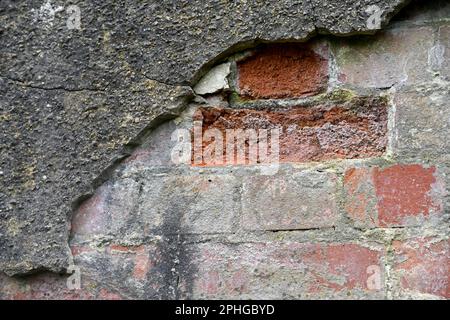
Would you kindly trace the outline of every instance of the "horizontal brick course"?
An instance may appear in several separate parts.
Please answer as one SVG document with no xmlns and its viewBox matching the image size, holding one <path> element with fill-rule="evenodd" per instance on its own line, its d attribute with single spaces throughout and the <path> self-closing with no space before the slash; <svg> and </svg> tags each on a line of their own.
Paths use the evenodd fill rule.
<svg viewBox="0 0 450 320">
<path fill-rule="evenodd" d="M 415 28 L 389 30 L 378 33 L 375 37 L 370 39 L 370 42 L 363 38 L 340 41 L 332 47 L 335 55 L 339 82 L 346 84 L 362 87 L 381 88 L 386 88 L 396 84 L 413 84 L 425 81 L 429 81 L 433 78 L 428 65 L 428 60 L 429 52 L 434 44 L 433 27 L 417 27 Z"/>
<path fill-rule="evenodd" d="M 283 162 L 303 162 L 347 158 L 364 158 L 382 155 L 386 149 L 387 139 L 387 107 L 385 102 L 375 99 L 359 99 L 346 104 L 320 105 L 290 108 L 286 110 L 263 110 L 206 108 L 198 110 L 197 119 L 201 119 L 202 131 L 205 138 L 205 133 L 214 130 L 218 132 L 224 156 L 203 162 L 202 165 L 235 164 L 250 164 L 250 137 L 245 135 L 251 130 L 261 135 L 262 130 L 266 130 L 270 133 L 268 141 L 269 146 L 273 146 L 272 136 L 270 130 L 279 130 L 279 157 L 275 157 L 276 161 Z M 227 147 L 228 143 L 233 143 L 232 138 L 228 138 L 227 130 L 242 130 L 243 134 L 239 137 L 246 142 L 245 157 L 228 158 L 228 152 L 232 154 L 234 150 L 229 151 Z M 208 137 L 203 139 L 203 146 L 204 154 L 207 147 L 215 150 L 217 143 L 215 139 Z M 257 161 L 264 162 L 259 153 Z M 199 160 L 193 160 L 194 164 L 201 164 Z"/>
<path fill-rule="evenodd" d="M 258 176 L 244 177 L 242 198 L 243 218 L 243 227 L 247 230 L 286 230 L 330 227 L 335 226 L 339 218 L 335 194 L 337 178 L 334 173 L 323 173 L 312 171 L 306 171 L 300 173 L 277 175 L 276 177 L 270 176 Z"/>
<path fill-rule="evenodd" d="M 239 205 L 238 182 L 233 175 L 190 175 L 170 176 L 150 175 L 147 182 L 140 183 L 133 179 L 127 178 L 110 185 L 102 187 L 92 198 L 85 202 L 75 214 L 73 219 L 72 236 L 83 239 L 92 239 L 98 236 L 106 236 L 121 240 L 129 234 L 137 235 L 141 238 L 152 235 L 184 233 L 188 234 L 211 233 L 228 233 L 233 231 L 233 226 L 238 217 Z M 125 185 L 129 187 L 124 189 Z"/>
<path fill-rule="evenodd" d="M 194 283 L 189 292 L 185 292 L 183 297 L 196 299 L 207 298 L 227 299 L 238 296 L 244 299 L 320 298 L 383 298 L 384 274 L 382 266 L 383 252 L 376 249 L 371 249 L 352 243 L 313 244 L 309 243 L 278 243 L 268 242 L 266 243 L 254 243 L 232 244 L 210 243 L 194 245 L 190 248 L 193 258 L 192 264 L 197 266 L 193 274 Z M 185 280 L 182 276 L 181 286 Z"/>
</svg>

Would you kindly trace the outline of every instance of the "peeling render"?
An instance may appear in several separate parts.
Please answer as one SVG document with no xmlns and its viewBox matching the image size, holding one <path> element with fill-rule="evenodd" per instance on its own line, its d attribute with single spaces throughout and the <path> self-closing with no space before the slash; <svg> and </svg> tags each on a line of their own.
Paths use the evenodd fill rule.
<svg viewBox="0 0 450 320">
<path fill-rule="evenodd" d="M 15 17 L 29 18 L 28 4 L 2 4 L 7 14 L 5 44 L 17 42 L 12 48 L 29 47 L 17 60 L 14 52 L 3 48 L 1 52 L 12 64 L 1 64 L 1 103 L 2 147 L 0 209 L 0 269 L 10 276 L 44 271 L 64 272 L 69 264 L 81 265 L 86 287 L 96 288 L 77 292 L 66 289 L 65 277 L 43 273 L 24 280 L 0 276 L 4 291 L 0 298 L 42 298 L 44 284 L 53 283 L 55 298 L 107 299 L 124 298 L 327 298 L 448 297 L 448 283 L 443 282 L 449 246 L 444 227 L 448 226 L 448 167 L 446 158 L 448 125 L 441 120 L 448 110 L 447 68 L 435 42 L 448 44 L 445 39 L 446 16 L 437 22 L 423 22 L 406 33 L 401 21 L 383 33 L 360 40 L 325 37 L 307 43 L 271 44 L 285 39 L 304 41 L 316 33 L 343 35 L 374 32 L 366 24 L 368 1 L 331 3 L 327 8 L 320 2 L 300 1 L 294 21 L 288 13 L 293 1 L 281 1 L 259 10 L 239 4 L 217 10 L 201 7 L 206 22 L 229 17 L 230 23 L 206 35 L 198 29 L 200 4 L 194 1 L 186 8 L 167 8 L 163 5 L 145 6 L 143 11 L 156 17 L 153 22 L 131 5 L 137 24 L 157 26 L 153 35 L 139 33 L 113 4 L 98 13 L 94 3 L 81 8 L 87 16 L 117 14 L 117 26 L 86 26 L 80 38 L 66 32 L 54 35 L 50 24 L 20 28 L 14 25 Z M 204 128 L 250 127 L 253 120 L 304 128 L 315 128 L 320 150 L 303 153 L 310 141 L 293 146 L 300 138 L 293 133 L 282 137 L 281 166 L 275 178 L 260 176 L 260 166 L 200 167 L 172 164 L 170 139 L 175 128 L 191 129 L 200 111 Z M 355 168 L 373 168 L 399 175 L 414 170 L 420 188 L 404 191 L 387 177 L 377 174 L 377 192 L 367 194 L 373 188 L 345 178 Z M 440 283 L 426 283 L 415 275 L 433 262 L 415 266 L 402 264 L 400 255 L 414 256 L 409 247 L 417 242 L 431 250 L 437 269 L 428 276 Z M 406 2 L 380 2 L 383 26 Z M 167 14 L 187 23 L 173 41 L 163 42 L 172 37 L 168 30 L 177 30 L 170 18 L 164 24 L 160 19 Z M 369 266 L 387 271 L 379 276 L 381 283 L 372 288 L 366 280 Z M 438 129 L 436 134 L 421 118 L 424 111 L 410 110 L 411 104 L 428 107 L 426 117 Z M 421 39 L 415 62 L 405 51 L 416 39 Z M 48 39 L 41 44 L 25 38 L 22 31 L 28 28 L 31 33 Z M 275 11 L 280 18 L 276 27 L 262 17 Z M 400 202 L 414 196 L 419 213 Z M 16 282 L 29 282 L 32 291 L 20 292 Z M 45 50 L 46 43 L 63 43 L 62 47 Z M 224 252 L 223 261 L 215 263 L 214 252 Z M 291 265 L 299 257 L 310 265 Z M 73 61 L 66 60 L 67 52 L 75 52 Z M 40 52 L 36 57 L 28 58 L 29 52 Z M 292 290 L 285 290 L 287 284 L 296 283 Z M 273 265 L 263 263 L 261 259 L 273 260 Z M 247 25 L 258 25 L 250 33 Z M 391 191 L 390 201 L 382 198 Z M 57 17 L 53 25 L 64 23 Z M 262 269 L 250 268 L 257 262 Z M 96 55 L 80 48 L 91 48 Z M 193 49 L 188 54 L 181 46 Z M 288 271 L 273 271 L 275 266 Z M 400 211 L 391 210 L 392 202 Z M 384 46 L 396 42 L 398 47 Z M 244 123 L 243 116 L 253 118 Z M 266 280 L 255 286 L 254 281 Z"/>
<path fill-rule="evenodd" d="M 136 139 L 150 127 L 154 119 L 166 119 L 177 115 L 191 97 L 192 90 L 188 87 L 197 81 L 211 65 L 231 48 L 237 52 L 241 46 L 253 45 L 253 39 L 278 40 L 292 38 L 304 40 L 318 29 L 338 34 L 367 31 L 365 10 L 370 1 L 366 0 L 356 4 L 352 2 L 336 3 L 324 6 L 321 1 L 281 1 L 256 4 L 235 3 L 227 6 L 223 1 L 190 1 L 183 6 L 180 1 L 173 5 L 148 3 L 144 5 L 129 3 L 125 12 L 120 4 L 97 1 L 79 4 L 83 23 L 76 29 L 67 28 L 67 17 L 56 8 L 65 6 L 57 1 L 47 4 L 30 1 L 2 1 L 1 8 L 3 14 L 0 74 L 2 117 L 1 199 L 0 253 L 0 269 L 11 275 L 28 273 L 42 269 L 59 272 L 67 267 L 70 255 L 67 249 L 67 220 L 72 208 L 99 186 L 121 159 L 125 158 L 136 145 Z M 383 12 L 382 20 L 387 22 L 407 1 L 377 2 Z M 338 23 L 328 24 L 331 14 Z M 280 16 L 276 24 L 268 16 Z M 349 9 L 356 11 L 357 16 L 347 15 Z M 9 233 L 12 224 L 18 232 Z M 251 32 L 249 26 L 257 26 Z"/>
</svg>

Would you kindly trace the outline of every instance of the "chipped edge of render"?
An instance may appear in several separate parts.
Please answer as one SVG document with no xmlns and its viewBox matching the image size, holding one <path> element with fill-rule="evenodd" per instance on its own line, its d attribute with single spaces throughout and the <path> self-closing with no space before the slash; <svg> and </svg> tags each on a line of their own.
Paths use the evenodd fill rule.
<svg viewBox="0 0 450 320">
<path fill-rule="evenodd" d="M 229 89 L 230 87 L 228 80 L 228 77 L 231 71 L 231 62 L 226 62 L 215 66 L 208 71 L 200 80 L 194 87 L 193 89 L 196 94 L 201 95 L 213 94 L 223 90 Z"/>
</svg>

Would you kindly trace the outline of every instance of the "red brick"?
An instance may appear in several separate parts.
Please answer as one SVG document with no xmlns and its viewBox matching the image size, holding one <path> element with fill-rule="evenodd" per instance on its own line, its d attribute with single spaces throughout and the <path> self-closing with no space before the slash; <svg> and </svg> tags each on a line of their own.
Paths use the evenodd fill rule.
<svg viewBox="0 0 450 320">
<path fill-rule="evenodd" d="M 234 109 L 206 108 L 199 110 L 196 116 L 201 122 L 203 135 L 208 130 L 216 130 L 221 133 L 220 141 L 222 142 L 224 155 L 217 160 L 198 162 L 194 156 L 192 162 L 196 165 L 243 164 L 255 164 L 256 161 L 251 161 L 249 146 L 250 139 L 248 135 L 240 138 L 246 142 L 245 157 L 239 159 L 226 157 L 237 153 L 233 150 L 227 150 L 227 145 L 232 142 L 227 134 L 227 130 L 255 130 L 257 135 L 263 130 L 279 129 L 279 157 L 275 157 L 276 161 L 283 162 L 297 162 L 322 161 L 331 159 L 354 158 L 364 158 L 382 155 L 385 151 L 387 140 L 386 136 L 387 128 L 387 109 L 385 103 L 380 101 L 363 100 L 356 101 L 352 104 L 318 105 L 306 107 L 296 107 L 285 110 L 270 111 L 266 110 Z M 203 138 L 203 152 L 214 140 Z M 268 141 L 269 146 L 274 146 L 271 135 Z M 258 162 L 266 162 L 259 155 Z M 198 141 L 194 141 L 194 146 L 199 145 Z"/>
<path fill-rule="evenodd" d="M 316 48 L 308 44 L 274 44 L 261 47 L 254 55 L 238 63 L 238 67 L 239 79 L 238 84 L 241 95 L 250 98 L 260 99 L 275 98 L 301 97 L 320 93 L 326 89 L 328 77 L 328 50 L 322 47 Z"/>
<path fill-rule="evenodd" d="M 378 267 L 381 273 L 380 261 L 381 253 L 378 251 L 369 249 L 356 244 L 331 244 L 333 245 L 323 246 L 322 250 L 315 252 L 311 256 L 305 257 L 306 261 L 311 261 L 311 264 L 319 264 L 324 263 L 328 265 L 324 274 L 329 273 L 337 276 L 344 274 L 346 277 L 345 282 L 341 284 L 337 284 L 318 276 L 319 284 L 328 286 L 336 290 L 361 288 L 369 290 L 375 290 L 368 285 L 369 278 L 372 274 L 368 270 L 369 267 L 374 266 Z M 383 287 L 382 276 L 380 272 L 380 281 L 379 285 Z"/>
<path fill-rule="evenodd" d="M 405 292 L 416 293 L 425 293 L 443 297 L 450 298 L 450 274 L 449 270 L 450 262 L 450 240 L 434 240 L 430 238 L 419 238 L 402 241 L 393 241 L 394 265 L 394 272 L 399 281 L 398 287 L 403 288 L 403 295 Z"/>
<path fill-rule="evenodd" d="M 440 212 L 442 209 L 442 204 L 440 200 L 432 197 L 433 186 L 436 182 L 435 173 L 435 167 L 425 168 L 420 165 L 397 165 L 382 169 L 375 168 L 373 173 L 374 183 L 378 200 L 378 214 L 380 226 L 401 225 L 405 223 L 409 217 L 429 216 L 431 212 Z"/>
<path fill-rule="evenodd" d="M 132 253 L 136 251 L 136 247 L 131 246 L 127 246 L 115 244 L 111 244 L 110 247 L 111 252 L 119 252 L 128 253 Z"/>
<path fill-rule="evenodd" d="M 436 178 L 436 167 L 426 168 L 418 164 L 404 165 L 399 164 L 382 169 L 377 167 L 371 168 L 352 168 L 345 173 L 344 184 L 346 194 L 345 201 L 345 208 L 348 215 L 354 221 L 355 225 L 362 227 L 384 227 L 416 225 L 436 214 L 442 213 L 442 199 L 445 192 L 441 181 Z"/>
<path fill-rule="evenodd" d="M 135 205 L 138 200 L 139 192 L 139 185 L 135 180 L 126 178 L 110 183 L 106 183 L 99 188 L 94 195 L 82 203 L 72 218 L 71 233 L 72 238 L 76 239 L 75 243 L 79 240 L 86 241 L 102 235 L 114 235 L 118 233 L 124 225 L 128 223 L 134 216 Z"/>
<path fill-rule="evenodd" d="M 156 260 L 160 258 L 157 250 L 153 247 L 148 247 L 143 245 L 135 246 L 127 246 L 115 244 L 111 244 L 109 247 L 109 254 L 128 254 L 128 258 L 130 256 L 133 262 L 133 266 L 132 277 L 137 280 L 145 280 L 147 274 L 150 270 L 155 264 Z M 151 258 L 149 250 L 151 250 L 153 255 Z M 129 259 L 124 257 L 123 260 Z"/>
<path fill-rule="evenodd" d="M 91 247 L 83 245 L 71 245 L 70 247 L 72 254 L 74 257 L 84 253 L 88 253 L 94 251 Z"/>
<path fill-rule="evenodd" d="M 344 176 L 344 184 L 346 195 L 345 204 L 345 208 L 348 215 L 353 221 L 357 227 L 374 227 L 379 226 L 376 207 L 376 197 L 373 189 L 372 172 L 370 168 L 352 168 L 347 170 Z"/>
</svg>

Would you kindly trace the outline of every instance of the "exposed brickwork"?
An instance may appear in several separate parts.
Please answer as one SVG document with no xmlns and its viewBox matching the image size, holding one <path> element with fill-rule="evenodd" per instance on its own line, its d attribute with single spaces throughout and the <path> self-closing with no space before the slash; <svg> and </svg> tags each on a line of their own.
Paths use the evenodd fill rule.
<svg viewBox="0 0 450 320">
<path fill-rule="evenodd" d="M 252 243 L 229 246 L 218 243 L 201 244 L 191 247 L 196 258 L 193 262 L 197 267 L 194 277 L 194 284 L 190 298 L 217 298 L 222 299 L 231 298 L 237 295 L 243 298 L 277 299 L 288 298 L 322 298 L 326 297 L 345 298 L 374 298 L 382 296 L 384 272 L 382 263 L 383 255 L 382 251 L 370 249 L 353 243 L 332 244 L 290 243 L 272 243 Z M 376 284 L 372 286 L 371 269 L 376 270 L 375 280 Z"/>
<path fill-rule="evenodd" d="M 428 66 L 428 60 L 429 50 L 434 46 L 433 33 L 433 28 L 429 27 L 419 27 L 407 29 L 395 29 L 382 32 L 368 43 L 366 39 L 350 39 L 344 42 L 340 41 L 333 48 L 336 58 L 336 62 L 339 82 L 346 84 L 363 87 L 386 88 L 396 84 L 413 84 L 432 79 L 432 74 Z"/>
<path fill-rule="evenodd" d="M 248 230 L 288 230 L 330 227 L 335 226 L 340 216 L 337 207 L 336 190 L 337 176 L 331 173 L 309 172 L 285 175 L 278 174 L 275 178 L 271 176 L 253 176 L 244 178 L 242 199 L 243 207 L 243 227 Z"/>
<path fill-rule="evenodd" d="M 344 177 L 344 186 L 346 194 L 345 201 L 345 208 L 347 215 L 351 218 L 353 223 L 358 227 L 374 227 L 379 226 L 378 216 L 376 207 L 377 202 L 373 187 L 372 173 L 370 168 L 352 168 L 347 170 Z"/>
<path fill-rule="evenodd" d="M 202 131 L 218 129 L 222 135 L 224 157 L 218 161 L 227 164 L 227 144 L 232 141 L 227 140 L 227 130 L 255 130 L 258 135 L 263 130 L 279 129 L 279 162 L 297 162 L 320 161 L 332 159 L 343 159 L 364 158 L 382 155 L 386 148 L 387 140 L 387 105 L 381 101 L 355 101 L 350 105 L 334 105 L 330 106 L 322 105 L 290 108 L 286 110 L 274 111 L 264 111 L 244 109 L 239 110 L 214 108 L 202 109 L 196 119 L 202 119 Z M 245 158 L 234 158 L 233 164 L 244 164 L 249 163 L 249 137 L 244 137 L 246 143 Z M 203 149 L 207 148 L 209 144 L 216 140 L 204 138 Z M 216 162 L 203 163 L 203 165 L 218 165 Z"/>
<path fill-rule="evenodd" d="M 99 190 L 96 194 L 82 204 L 79 209 L 77 214 L 72 221 L 71 230 L 73 233 L 82 234 L 93 234 L 101 232 L 101 229 L 103 229 L 106 223 L 106 218 L 104 209 L 105 197 L 103 190 Z"/>
<path fill-rule="evenodd" d="M 326 48 L 315 48 L 310 45 L 298 44 L 279 44 L 261 47 L 254 55 L 238 63 L 239 81 L 239 89 L 242 96 L 255 99 L 284 98 L 302 97 L 319 93 L 326 89 L 328 74 L 328 52 Z"/>
<path fill-rule="evenodd" d="M 419 165 L 397 165 L 383 169 L 374 168 L 374 181 L 378 203 L 378 210 L 380 226 L 408 224 L 406 218 L 411 217 L 420 216 L 427 217 L 433 212 L 442 212 L 442 205 L 439 199 L 434 199 L 432 195 L 432 191 L 433 186 L 436 182 L 435 173 L 436 168 L 425 168 Z"/>
<path fill-rule="evenodd" d="M 171 285 L 170 281 L 164 282 L 165 273 L 170 272 L 171 264 L 167 264 L 167 259 L 170 259 L 170 254 L 164 251 L 161 247 L 159 241 L 154 243 L 143 245 L 128 245 L 113 243 L 106 246 L 91 244 L 89 246 L 77 245 L 72 246 L 75 264 L 80 267 L 82 286 L 82 290 L 88 290 L 88 292 L 99 299 L 126 299 L 130 297 L 146 296 L 155 299 L 159 297 L 169 297 L 170 295 L 166 286 Z M 78 246 L 78 250 L 74 251 L 74 246 Z"/>
<path fill-rule="evenodd" d="M 205 176 L 189 175 L 167 177 L 156 175 L 149 175 L 148 179 L 151 183 L 138 184 L 135 180 L 127 178 L 116 183 L 108 188 L 99 189 L 97 194 L 83 204 L 73 219 L 72 228 L 72 236 L 78 239 L 91 239 L 96 236 L 116 236 L 121 240 L 121 233 L 133 224 L 133 230 L 140 238 L 155 234 L 174 234 L 178 232 L 190 234 L 233 232 L 233 224 L 236 219 L 238 205 L 236 192 L 238 187 L 236 178 L 231 175 L 224 175 L 220 176 L 210 175 Z M 125 184 L 128 188 L 122 189 Z"/>
<path fill-rule="evenodd" d="M 25 278 L 11 278 L 0 274 L 0 299 L 12 299 L 16 300 L 29 299 L 35 299 L 40 300 L 45 299 L 83 300 L 87 299 L 112 300 L 135 298 L 159 299 L 172 297 L 169 287 L 176 284 L 175 279 L 169 279 L 164 275 L 171 272 L 172 264 L 166 265 L 166 259 L 170 259 L 167 253 L 161 254 L 158 244 L 150 245 L 140 245 L 136 246 L 112 244 L 108 246 L 94 246 L 73 245 L 72 250 L 75 264 L 80 267 L 81 275 L 81 289 L 70 289 L 67 285 L 68 279 L 66 275 L 49 274 L 49 273 L 33 275 Z"/>
<path fill-rule="evenodd" d="M 450 99 L 450 91 L 446 85 L 432 85 L 424 91 L 418 90 L 396 93 L 394 97 L 394 102 L 396 106 L 395 123 L 393 135 L 393 151 L 395 156 L 410 159 L 427 159 L 431 157 L 437 157 L 441 155 L 447 155 L 450 148 L 450 123 L 447 115 L 448 111 L 448 102 Z"/>
<path fill-rule="evenodd" d="M 445 194 L 442 181 L 436 178 L 436 167 L 427 168 L 417 164 L 404 165 L 400 164 L 381 169 L 377 167 L 371 168 L 352 168 L 347 171 L 344 178 L 344 182 L 346 194 L 346 203 L 345 207 L 348 214 L 358 226 L 369 227 L 407 226 L 420 224 L 424 219 L 429 219 L 431 215 L 441 214 L 443 209 L 442 199 Z"/>
</svg>

